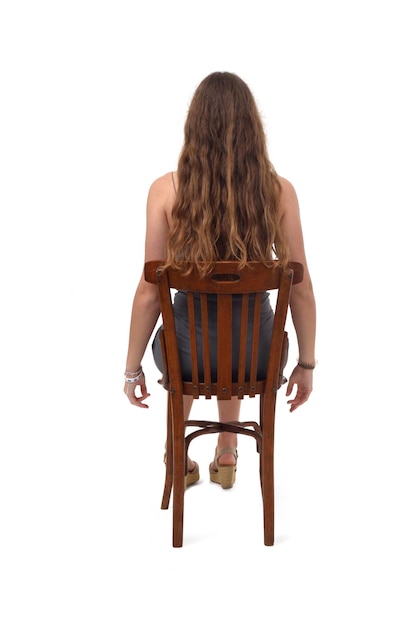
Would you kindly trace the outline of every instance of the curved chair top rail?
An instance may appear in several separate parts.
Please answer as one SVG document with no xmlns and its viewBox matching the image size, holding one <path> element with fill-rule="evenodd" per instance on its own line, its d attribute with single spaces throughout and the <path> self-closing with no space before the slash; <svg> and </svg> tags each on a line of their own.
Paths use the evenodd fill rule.
<svg viewBox="0 0 417 626">
<path fill-rule="evenodd" d="M 261 262 L 250 262 L 244 268 L 238 269 L 239 262 L 229 261 L 219 261 L 211 265 L 209 273 L 203 278 L 195 265 L 191 265 L 191 272 L 170 269 L 170 287 L 175 289 L 209 293 L 235 293 L 260 292 L 279 288 L 281 277 L 283 273 L 292 279 L 292 284 L 300 283 L 303 279 L 303 265 L 298 262 L 290 262 L 284 272 L 277 261 L 272 266 L 273 272 L 270 267 Z M 162 266 L 164 262 L 159 260 L 145 262 L 145 281 L 157 284 L 160 276 L 165 272 Z M 245 286 L 241 287 L 244 280 Z"/>
</svg>

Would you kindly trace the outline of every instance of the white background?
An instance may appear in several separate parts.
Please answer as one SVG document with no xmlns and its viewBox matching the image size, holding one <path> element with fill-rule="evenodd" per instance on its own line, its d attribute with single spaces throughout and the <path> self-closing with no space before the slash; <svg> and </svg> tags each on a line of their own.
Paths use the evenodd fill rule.
<svg viewBox="0 0 417 626">
<path fill-rule="evenodd" d="M 416 196 L 416 41 L 412 2 L 308 0 L 171 2 L 5 0 L 0 8 L 1 98 L 1 317 L 0 560 L 2 625 L 124 625 L 172 623 L 186 626 L 266 620 L 285 626 L 304 624 L 416 624 L 416 454 L 414 257 Z M 128 403 L 122 392 L 131 303 L 143 262 L 144 216 L 148 187 L 156 177 L 176 168 L 187 107 L 195 87 L 205 75 L 218 69 L 236 72 L 251 86 L 265 121 L 270 155 L 279 173 L 293 182 L 300 200 L 307 253 L 318 305 L 317 367 L 314 392 L 309 403 L 290 416 L 282 389 L 277 410 L 277 510 L 275 547 L 263 547 L 261 506 L 254 444 L 241 441 L 237 483 L 230 492 L 209 483 L 207 467 L 216 444 L 207 437 L 196 441 L 191 455 L 201 464 L 202 481 L 186 493 L 184 548 L 171 548 L 171 511 L 161 511 L 166 399 L 150 354 L 144 360 L 151 393 L 149 412 L 140 412 Z M 209 414 L 216 406 L 199 399 L 195 415 Z M 247 400 L 242 418 L 258 407 Z M 292 341 L 290 364 L 298 357 Z"/>
</svg>

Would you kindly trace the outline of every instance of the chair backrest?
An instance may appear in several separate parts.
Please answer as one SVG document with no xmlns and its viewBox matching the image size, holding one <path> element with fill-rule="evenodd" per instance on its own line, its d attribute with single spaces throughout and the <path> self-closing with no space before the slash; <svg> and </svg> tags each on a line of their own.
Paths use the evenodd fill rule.
<svg viewBox="0 0 417 626">
<path fill-rule="evenodd" d="M 285 325 L 289 302 L 291 285 L 302 281 L 304 267 L 299 263 L 292 263 L 283 271 L 277 262 L 267 266 L 259 262 L 251 262 L 241 270 L 237 262 L 221 261 L 211 265 L 209 273 L 202 278 L 196 265 L 187 273 L 168 267 L 164 269 L 162 261 L 150 261 L 145 264 L 145 280 L 158 285 L 163 325 L 161 339 L 164 362 L 164 387 L 170 390 L 181 389 L 183 394 L 191 395 L 196 398 L 202 395 L 209 399 L 213 394 L 221 399 L 242 398 L 246 395 L 252 397 L 267 390 L 275 392 L 281 386 L 283 364 L 286 357 L 286 338 Z M 268 358 L 260 359 L 267 363 L 265 371 L 259 372 L 259 352 L 265 348 L 260 341 L 262 318 L 262 302 L 266 292 L 276 292 L 276 302 L 271 331 Z M 189 365 L 184 373 L 184 363 L 181 359 L 174 311 L 172 290 L 179 291 L 185 300 L 188 319 L 185 329 L 189 336 L 186 342 L 189 347 Z"/>
</svg>

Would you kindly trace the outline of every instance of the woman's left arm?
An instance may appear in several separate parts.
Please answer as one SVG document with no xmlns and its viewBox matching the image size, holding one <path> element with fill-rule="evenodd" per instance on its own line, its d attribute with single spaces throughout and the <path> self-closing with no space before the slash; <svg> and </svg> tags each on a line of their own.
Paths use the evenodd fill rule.
<svg viewBox="0 0 417 626">
<path fill-rule="evenodd" d="M 290 260 L 301 262 L 304 268 L 304 273 L 302 282 L 292 286 L 290 301 L 290 310 L 297 338 L 299 354 L 299 362 L 312 368 L 315 364 L 316 312 L 316 306 L 312 283 L 306 258 L 298 200 L 295 190 L 289 181 L 281 178 L 282 192 L 281 199 L 282 227 L 290 248 Z M 286 395 L 289 396 L 296 389 L 295 397 L 287 401 L 291 412 L 308 400 L 313 388 L 313 371 L 297 364 L 289 378 Z"/>
</svg>

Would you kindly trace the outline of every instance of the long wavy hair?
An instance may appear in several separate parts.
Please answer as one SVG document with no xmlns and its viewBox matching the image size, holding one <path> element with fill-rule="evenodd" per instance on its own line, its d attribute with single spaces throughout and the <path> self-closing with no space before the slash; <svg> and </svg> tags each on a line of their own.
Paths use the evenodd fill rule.
<svg viewBox="0 0 417 626">
<path fill-rule="evenodd" d="M 259 111 L 248 85 L 234 73 L 216 72 L 207 76 L 197 88 L 190 104 L 184 128 L 184 141 L 178 164 L 178 188 L 172 212 L 172 227 L 168 236 L 166 264 L 184 269 L 188 262 L 196 263 L 203 274 L 205 265 L 218 260 L 238 260 L 243 268 L 250 260 L 267 263 L 277 259 L 284 267 L 288 261 L 288 246 L 280 229 L 279 205 L 281 188 L 277 174 L 268 157 L 265 134 Z"/>
</svg>

